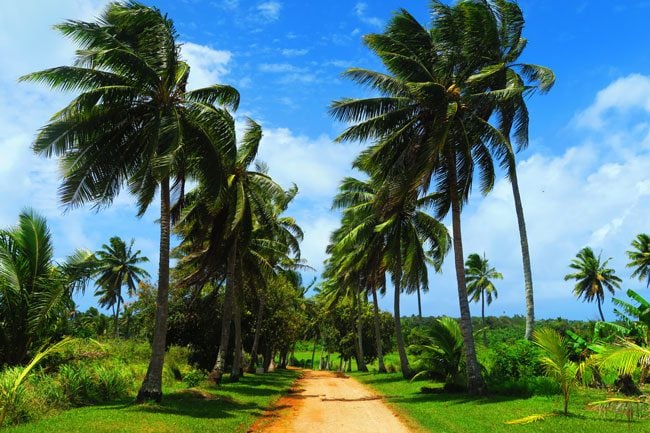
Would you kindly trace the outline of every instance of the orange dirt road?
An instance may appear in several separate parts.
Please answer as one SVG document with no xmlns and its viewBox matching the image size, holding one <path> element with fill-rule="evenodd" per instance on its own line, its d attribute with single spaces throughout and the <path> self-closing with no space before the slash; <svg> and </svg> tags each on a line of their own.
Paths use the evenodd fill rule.
<svg viewBox="0 0 650 433">
<path fill-rule="evenodd" d="M 384 403 L 381 398 L 352 378 L 344 377 L 333 372 L 304 370 L 304 376 L 295 383 L 290 394 L 279 400 L 275 407 L 254 425 L 248 432 L 281 433 L 303 433 L 308 432 L 331 433 L 412 433 L 409 429 Z"/>
</svg>

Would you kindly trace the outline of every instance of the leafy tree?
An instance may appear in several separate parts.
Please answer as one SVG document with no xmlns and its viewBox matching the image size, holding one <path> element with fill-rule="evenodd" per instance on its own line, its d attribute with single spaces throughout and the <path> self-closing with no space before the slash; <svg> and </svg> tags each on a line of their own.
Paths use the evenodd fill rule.
<svg viewBox="0 0 650 433">
<path fill-rule="evenodd" d="M 114 326 L 114 336 L 119 337 L 119 322 L 120 308 L 124 301 L 122 294 L 122 287 L 126 285 L 128 296 L 133 297 L 136 292 L 137 286 L 143 278 L 149 278 L 148 272 L 138 266 L 139 263 L 148 262 L 148 258 L 140 256 L 140 250 L 132 251 L 134 240 L 131 241 L 128 247 L 122 239 L 116 236 L 110 238 L 109 244 L 103 244 L 101 249 L 95 253 L 96 261 L 95 275 L 97 276 L 96 284 L 99 286 L 94 295 L 99 296 L 99 305 L 106 308 L 113 308 Z"/>
<path fill-rule="evenodd" d="M 631 276 L 637 278 L 641 281 L 646 280 L 646 287 L 650 287 L 650 236 L 644 233 L 637 235 L 636 239 L 632 241 L 632 246 L 635 250 L 627 251 L 627 256 L 630 261 L 626 267 L 635 268 Z"/>
<path fill-rule="evenodd" d="M 34 350 L 42 346 L 62 333 L 68 314 L 74 307 L 71 297 L 73 290 L 83 287 L 83 282 L 75 271 L 90 257 L 90 253 L 80 251 L 71 256 L 63 265 L 58 265 L 54 262 L 53 240 L 45 219 L 29 209 L 21 212 L 17 226 L 0 231 L 0 364 L 16 365 L 25 362 Z"/>
<path fill-rule="evenodd" d="M 606 288 L 612 295 L 620 287 L 621 279 L 615 275 L 614 270 L 607 267 L 608 263 L 611 258 L 601 262 L 601 254 L 597 258 L 590 247 L 586 247 L 580 250 L 569 266 L 577 272 L 565 275 L 564 279 L 567 281 L 573 279 L 577 281 L 574 287 L 574 295 L 586 301 L 591 302 L 596 299 L 601 320 L 605 321 L 602 311 L 601 304 L 604 298 Z"/>
<path fill-rule="evenodd" d="M 490 266 L 484 255 L 482 259 L 478 254 L 474 253 L 469 255 L 465 265 L 465 270 L 467 277 L 467 283 L 468 295 L 473 302 L 481 302 L 482 324 L 485 325 L 485 306 L 486 300 L 488 307 L 492 302 L 492 300 L 498 296 L 497 290 L 492 280 L 497 279 L 503 279 L 502 274 L 496 271 L 496 269 Z"/>
<path fill-rule="evenodd" d="M 157 305 L 151 360 L 137 400 L 153 399 L 160 402 L 162 395 L 162 374 L 167 326 L 169 277 L 170 202 L 173 190 L 182 198 L 185 179 L 200 171 L 215 181 L 211 184 L 225 183 L 222 163 L 224 154 L 232 151 L 223 140 L 224 111 L 212 105 L 218 103 L 237 108 L 240 94 L 232 87 L 217 85 L 191 91 L 186 90 L 190 67 L 181 60 L 173 22 L 157 10 L 134 2 L 122 3 L 110 3 L 95 23 L 70 20 L 54 27 L 79 45 L 74 66 L 61 66 L 26 75 L 20 80 L 40 82 L 57 89 L 81 92 L 66 107 L 54 114 L 49 123 L 42 128 L 32 148 L 41 155 L 61 157 L 62 177 L 60 196 L 66 206 L 71 207 L 93 202 L 97 208 L 109 205 L 125 184 L 137 198 L 138 215 L 143 215 L 153 201 L 156 191 L 160 191 L 160 252 Z"/>
</svg>

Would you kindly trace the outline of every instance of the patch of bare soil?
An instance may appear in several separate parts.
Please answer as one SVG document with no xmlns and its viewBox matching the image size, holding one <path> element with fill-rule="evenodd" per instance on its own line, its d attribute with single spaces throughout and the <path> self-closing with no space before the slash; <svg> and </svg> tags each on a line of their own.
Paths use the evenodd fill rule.
<svg viewBox="0 0 650 433">
<path fill-rule="evenodd" d="M 381 398 L 352 378 L 327 371 L 316 371 L 306 370 L 302 378 L 298 380 L 288 395 L 279 400 L 275 407 L 253 425 L 249 432 L 279 433 L 306 432 L 312 431 L 322 433 L 408 433 L 412 432 L 406 426 L 386 405 Z"/>
</svg>

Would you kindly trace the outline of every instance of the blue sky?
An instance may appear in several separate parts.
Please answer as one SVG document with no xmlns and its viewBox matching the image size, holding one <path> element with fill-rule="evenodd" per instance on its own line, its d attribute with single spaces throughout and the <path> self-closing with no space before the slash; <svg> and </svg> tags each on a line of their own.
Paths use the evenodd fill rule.
<svg viewBox="0 0 650 433">
<path fill-rule="evenodd" d="M 563 281 L 570 259 L 586 244 L 603 253 L 624 280 L 623 289 L 632 288 L 648 295 L 644 285 L 630 279 L 624 254 L 636 233 L 649 232 L 650 200 L 650 34 L 647 30 L 650 1 L 582 1 L 528 0 L 519 2 L 525 14 L 528 46 L 522 60 L 551 67 L 558 79 L 550 94 L 533 96 L 528 103 L 531 115 L 530 148 L 519 155 L 519 176 L 529 232 L 538 317 L 597 318 L 596 306 L 577 301 L 571 293 L 572 283 Z M 392 12 L 403 6 L 423 22 L 428 22 L 427 1 L 301 1 L 187 0 L 183 1 L 145 1 L 168 13 L 176 24 L 185 57 L 192 67 L 191 86 L 197 87 L 215 82 L 232 84 L 242 92 L 242 102 L 238 115 L 252 117 L 263 125 L 265 133 L 259 157 L 270 165 L 270 172 L 284 187 L 296 182 L 301 190 L 291 211 L 305 230 L 303 254 L 315 268 L 320 268 L 329 234 L 336 226 L 339 217 L 328 209 L 340 178 L 352 173 L 348 167 L 363 145 L 332 143 L 343 127 L 328 116 L 327 107 L 333 99 L 366 95 L 365 91 L 339 77 L 347 67 L 382 68 L 362 43 L 363 34 L 381 31 Z M 113 206 L 97 213 L 87 207 L 63 213 L 55 195 L 58 183 L 56 162 L 32 156 L 29 146 L 38 128 L 71 97 L 15 81 L 23 73 L 71 62 L 74 46 L 51 30 L 51 25 L 69 18 L 90 19 L 98 14 L 106 2 L 98 0 L 21 1 L 0 4 L 0 147 L 0 228 L 14 223 L 21 208 L 29 205 L 48 217 L 54 235 L 57 256 L 63 258 L 75 248 L 97 249 L 113 235 L 135 240 L 137 247 L 151 259 L 150 272 L 156 277 L 158 230 L 156 205 L 139 220 L 128 195 L 119 196 Z M 498 285 L 499 295 L 487 314 L 524 314 L 523 281 L 516 223 L 509 184 L 501 178 L 492 193 L 485 198 L 475 193 L 463 215 L 465 251 L 484 253 L 505 278 Z M 452 263 L 449 259 L 441 274 L 430 276 L 430 292 L 422 298 L 425 315 L 459 315 Z M 416 314 L 415 297 L 404 298 L 403 314 Z M 82 308 L 93 304 L 92 296 L 77 299 Z M 605 303 L 606 318 L 613 318 L 610 302 Z M 383 308 L 390 309 L 389 298 L 382 300 Z"/>
</svg>

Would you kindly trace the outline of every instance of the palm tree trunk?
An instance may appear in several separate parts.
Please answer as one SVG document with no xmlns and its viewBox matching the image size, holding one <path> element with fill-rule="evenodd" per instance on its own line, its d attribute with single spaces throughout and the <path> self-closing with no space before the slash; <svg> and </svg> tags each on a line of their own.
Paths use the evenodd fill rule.
<svg viewBox="0 0 650 433">
<path fill-rule="evenodd" d="M 234 299 L 233 318 L 235 330 L 235 344 L 233 361 L 230 379 L 231 382 L 239 382 L 242 358 L 242 343 L 241 320 L 241 307 L 239 294 L 241 294 L 240 287 L 236 287 Z"/>
<path fill-rule="evenodd" d="M 485 312 L 484 314 L 485 306 L 485 301 L 484 296 L 485 292 L 484 289 L 481 289 L 481 298 L 482 304 L 481 308 L 482 318 L 482 326 L 485 327 Z"/>
<path fill-rule="evenodd" d="M 522 255 L 525 288 L 526 310 L 526 319 L 525 338 L 532 341 L 534 326 L 534 304 L 533 287 L 529 248 L 525 220 L 520 194 L 516 170 L 516 167 L 513 160 L 512 167 L 509 178 L 511 183 L 518 225 Z"/>
<path fill-rule="evenodd" d="M 208 378 L 216 384 L 220 384 L 224 373 L 226 358 L 228 352 L 228 348 L 230 336 L 230 326 L 232 317 L 235 292 L 235 272 L 237 249 L 237 239 L 235 239 L 229 253 L 226 274 L 226 288 L 224 296 L 224 300 L 222 314 L 221 332 L 219 346 L 216 362 Z"/>
<path fill-rule="evenodd" d="M 599 297 L 597 296 L 596 295 L 597 300 L 597 304 L 601 319 L 601 321 L 605 322 L 605 321 L 601 306 L 601 301 Z"/>
<path fill-rule="evenodd" d="M 405 345 L 402 333 L 400 311 L 401 278 L 401 258 L 398 257 L 396 267 L 394 282 L 394 315 L 396 339 L 402 372 L 404 378 L 409 379 L 412 375 L 405 349 Z"/>
<path fill-rule="evenodd" d="M 315 356 L 317 344 L 317 336 L 314 340 L 312 352 L 311 361 L 311 369 L 314 370 L 315 370 L 314 365 Z"/>
<path fill-rule="evenodd" d="M 162 398 L 162 376 L 166 343 L 166 339 L 168 315 L 169 269 L 170 223 L 170 195 L 169 178 L 165 177 L 161 182 L 160 237 L 159 260 L 159 272 L 155 319 L 152 346 L 152 352 L 147 372 L 135 401 L 139 403 L 149 400 L 160 402 Z"/>
<path fill-rule="evenodd" d="M 357 293 L 355 297 L 357 306 L 357 330 L 358 350 L 358 354 L 357 365 L 358 371 L 366 372 L 368 371 L 367 367 L 365 363 L 363 347 L 363 339 L 362 312 L 362 300 L 360 287 L 357 287 Z"/>
<path fill-rule="evenodd" d="M 262 290 L 260 296 L 257 316 L 253 343 L 250 354 L 251 354 L 251 361 L 249 365 L 248 370 L 250 373 L 254 373 L 256 371 L 257 363 L 257 353 L 259 345 L 259 341 L 261 330 L 261 326 L 263 318 L 264 311 L 266 299 L 266 293 Z"/>
<path fill-rule="evenodd" d="M 421 297 L 421 290 L 419 286 L 417 288 L 417 293 L 418 311 L 418 316 L 420 321 L 422 320 L 422 316 Z"/>
<path fill-rule="evenodd" d="M 375 288 L 373 284 L 372 291 L 373 301 L 373 305 L 374 327 L 377 353 L 378 357 L 378 369 L 379 373 L 386 373 L 386 368 L 384 363 L 383 354 L 383 350 L 381 336 L 380 321 L 378 303 L 377 294 Z"/>
<path fill-rule="evenodd" d="M 485 384 L 478 363 L 475 348 L 471 318 L 465 277 L 464 256 L 462 243 L 460 197 L 459 199 L 456 171 L 456 160 L 454 150 L 448 152 L 449 176 L 449 185 L 452 213 L 452 225 L 455 267 L 456 273 L 460 312 L 460 325 L 464 341 L 468 388 L 469 394 L 483 394 L 485 391 Z"/>
<path fill-rule="evenodd" d="M 117 306 L 115 314 L 114 324 L 115 334 L 115 338 L 119 338 L 119 320 L 120 308 L 121 296 L 118 296 L 117 302 Z"/>
</svg>

